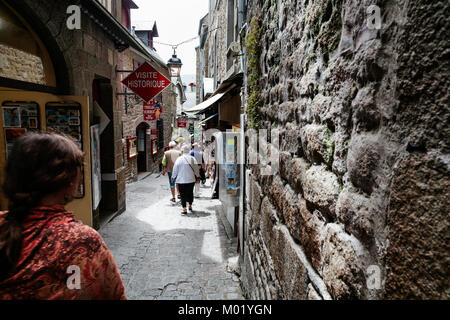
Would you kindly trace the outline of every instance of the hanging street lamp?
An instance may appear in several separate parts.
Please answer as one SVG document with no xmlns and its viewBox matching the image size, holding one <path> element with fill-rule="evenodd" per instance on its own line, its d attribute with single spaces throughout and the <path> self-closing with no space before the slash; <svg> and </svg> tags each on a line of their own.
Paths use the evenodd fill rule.
<svg viewBox="0 0 450 320">
<path fill-rule="evenodd" d="M 182 64 L 181 59 L 180 59 L 176 56 L 175 49 L 174 47 L 174 52 L 172 56 L 173 57 L 168 60 L 167 64 L 169 72 L 169 75 L 172 77 L 178 78 L 180 75 L 181 68 Z"/>
</svg>

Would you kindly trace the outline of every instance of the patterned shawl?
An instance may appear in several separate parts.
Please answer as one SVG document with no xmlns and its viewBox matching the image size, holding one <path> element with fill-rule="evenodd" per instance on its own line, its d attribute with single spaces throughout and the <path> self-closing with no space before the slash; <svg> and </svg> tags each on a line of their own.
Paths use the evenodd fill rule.
<svg viewBox="0 0 450 320">
<path fill-rule="evenodd" d="M 72 212 L 68 211 L 62 206 L 35 207 L 23 222 L 23 239 L 20 257 L 12 271 L 0 283 L 0 299 L 31 299 L 35 300 L 48 299 L 81 299 L 85 300 L 110 299 L 126 299 L 123 284 L 116 265 L 111 253 L 97 231 L 79 221 L 75 220 Z M 5 223 L 6 212 L 0 212 L 0 224 Z"/>
</svg>

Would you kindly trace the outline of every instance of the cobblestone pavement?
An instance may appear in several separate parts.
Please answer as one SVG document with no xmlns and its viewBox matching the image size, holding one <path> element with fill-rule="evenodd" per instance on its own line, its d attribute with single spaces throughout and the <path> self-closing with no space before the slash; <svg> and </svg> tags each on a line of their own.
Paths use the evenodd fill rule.
<svg viewBox="0 0 450 320">
<path fill-rule="evenodd" d="M 200 188 L 200 198 L 195 198 L 193 206 L 194 212 L 185 216 L 181 214 L 181 204 L 174 205 L 170 201 L 170 193 L 167 176 L 151 175 L 143 180 L 127 185 L 127 210 L 103 227 L 99 231 L 114 256 L 125 286 L 127 298 L 151 300 L 158 299 L 169 300 L 173 299 L 184 300 L 212 300 L 243 299 L 238 277 L 227 268 L 228 264 L 237 257 L 237 242 L 228 238 L 221 220 L 217 215 L 215 208 L 221 203 L 217 200 L 211 200 L 209 184 Z"/>
</svg>

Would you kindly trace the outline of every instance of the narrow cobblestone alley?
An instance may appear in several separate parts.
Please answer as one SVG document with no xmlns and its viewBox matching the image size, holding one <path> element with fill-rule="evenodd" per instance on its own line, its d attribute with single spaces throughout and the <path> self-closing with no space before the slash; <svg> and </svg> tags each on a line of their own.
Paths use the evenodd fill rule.
<svg viewBox="0 0 450 320">
<path fill-rule="evenodd" d="M 167 176 L 153 174 L 137 182 L 127 185 L 127 210 L 104 226 L 100 232 L 107 245 L 112 252 L 120 271 L 125 286 L 127 299 L 152 300 L 158 299 L 167 300 L 188 300 L 243 299 L 239 279 L 235 274 L 227 270 L 228 261 L 238 256 L 236 240 L 230 240 L 215 209 L 221 203 L 217 200 L 211 200 L 209 182 L 201 190 L 200 198 L 194 200 L 194 212 L 184 217 L 181 213 L 181 205 L 171 205 Z"/>
</svg>

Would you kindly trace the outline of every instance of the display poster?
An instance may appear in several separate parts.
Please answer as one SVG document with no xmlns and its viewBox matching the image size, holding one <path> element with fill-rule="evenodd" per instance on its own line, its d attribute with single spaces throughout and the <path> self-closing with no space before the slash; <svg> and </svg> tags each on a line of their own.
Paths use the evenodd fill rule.
<svg viewBox="0 0 450 320">
<path fill-rule="evenodd" d="M 233 139 L 226 139 L 226 190 L 228 194 L 235 194 L 236 190 L 235 179 L 236 181 L 236 163 L 235 144 L 235 140 Z"/>
<path fill-rule="evenodd" d="M 46 104 L 45 111 L 47 131 L 66 135 L 72 137 L 75 143 L 83 150 L 82 135 L 81 112 L 81 107 L 79 104 L 67 103 L 50 103 L 52 102 Z M 83 198 L 85 194 L 84 179 L 84 174 L 82 174 L 83 180 L 77 192 L 74 196 L 74 198 Z M 84 166 L 81 171 L 84 172 Z"/>
<path fill-rule="evenodd" d="M 25 134 L 29 131 L 38 131 L 40 126 L 39 117 L 39 108 L 36 102 L 5 102 L 2 106 L 2 114 L 6 148 L 6 157 L 11 152 L 14 141 L 19 137 Z"/>
<path fill-rule="evenodd" d="M 70 136 L 74 139 L 76 144 L 83 150 L 82 138 L 81 115 L 81 107 L 78 105 L 48 104 L 46 106 L 46 119 L 47 131 L 52 132 L 63 134 Z"/>
<path fill-rule="evenodd" d="M 137 157 L 138 156 L 137 143 L 137 137 L 130 137 L 132 138 L 127 138 L 128 159 L 132 159 Z"/>
<path fill-rule="evenodd" d="M 97 124 L 90 127 L 91 151 L 91 165 L 92 185 L 92 189 L 93 207 L 94 211 L 98 206 L 100 202 L 101 198 L 101 179 L 100 146 L 100 136 L 99 132 L 101 127 Z"/>
<path fill-rule="evenodd" d="M 156 155 L 158 152 L 158 140 L 156 139 L 152 139 L 151 142 L 152 150 L 151 148 L 152 154 L 152 155 Z"/>
</svg>

